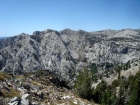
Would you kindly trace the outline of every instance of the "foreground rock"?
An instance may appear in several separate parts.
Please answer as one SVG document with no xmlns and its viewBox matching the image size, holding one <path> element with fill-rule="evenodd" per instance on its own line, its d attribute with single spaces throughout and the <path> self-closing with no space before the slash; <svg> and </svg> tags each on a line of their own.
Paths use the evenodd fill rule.
<svg viewBox="0 0 140 105">
<path fill-rule="evenodd" d="M 0 105 L 74 105 L 72 104 L 81 105 L 95 105 L 95 104 L 79 97 L 76 95 L 74 93 L 71 89 L 66 89 L 68 88 L 64 86 L 66 85 L 57 85 L 52 82 L 53 77 L 46 75 L 44 71 L 40 71 L 36 72 L 30 73 L 23 75 L 18 75 L 14 77 L 14 79 L 12 77 L 10 78 L 5 78 L 5 79 L 8 83 L 13 80 L 15 81 L 13 83 L 11 82 L 11 85 L 15 86 L 13 87 L 9 87 L 7 84 L 7 88 L 11 89 L 9 90 L 1 87 L 0 101 Z M 3 84 L 4 82 L 3 80 L 3 82 L 1 81 Z M 58 81 L 57 79 L 56 83 Z"/>
</svg>

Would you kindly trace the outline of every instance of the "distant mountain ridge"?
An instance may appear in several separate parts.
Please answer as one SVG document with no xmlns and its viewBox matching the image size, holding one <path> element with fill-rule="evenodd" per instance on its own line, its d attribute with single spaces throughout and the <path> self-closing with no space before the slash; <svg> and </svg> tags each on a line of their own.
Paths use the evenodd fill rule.
<svg viewBox="0 0 140 105">
<path fill-rule="evenodd" d="M 7 37 L 0 37 L 0 39 L 5 39 L 9 37 Z"/>
<path fill-rule="evenodd" d="M 48 70 L 58 76 L 63 80 L 66 80 L 69 84 L 73 83 L 74 80 L 79 70 L 83 69 L 83 67 L 91 68 L 92 65 L 95 64 L 98 66 L 98 71 L 102 72 L 104 71 L 105 63 L 108 63 L 109 65 L 113 65 L 118 63 L 119 62 L 125 63 L 133 59 L 139 59 L 140 55 L 140 42 L 139 44 L 140 36 L 140 29 L 134 29 L 136 30 L 131 29 L 115 30 L 107 30 L 92 32 L 87 32 L 83 30 L 73 31 L 75 30 L 66 29 L 59 31 L 48 29 L 49 30 L 41 31 L 36 31 L 31 35 L 30 35 L 23 33 L 19 35 L 1 40 L 0 41 L 0 70 L 3 71 L 11 72 L 15 74 L 18 73 L 20 74 L 24 72 L 29 72 L 39 70 Z"/>
</svg>

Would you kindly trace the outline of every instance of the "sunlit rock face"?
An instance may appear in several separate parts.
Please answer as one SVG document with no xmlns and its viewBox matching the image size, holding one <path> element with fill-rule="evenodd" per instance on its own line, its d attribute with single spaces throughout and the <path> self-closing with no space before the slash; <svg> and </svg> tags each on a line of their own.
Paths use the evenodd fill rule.
<svg viewBox="0 0 140 105">
<path fill-rule="evenodd" d="M 24 72 L 29 72 L 39 70 L 48 70 L 58 76 L 62 79 L 68 81 L 66 82 L 71 83 L 73 81 L 75 76 L 79 70 L 83 69 L 83 67 L 88 66 L 94 63 L 98 65 L 101 65 L 106 62 L 114 64 L 114 62 L 126 62 L 130 60 L 135 58 L 139 59 L 140 55 L 140 42 L 139 44 L 140 36 L 140 31 L 139 29 L 131 30 L 133 29 L 113 30 L 105 30 L 93 32 L 88 32 L 81 30 L 76 31 L 68 29 L 65 29 L 59 32 L 54 30 L 48 29 L 44 31 L 36 31 L 31 35 L 30 35 L 23 33 L 14 37 L 9 38 L 0 40 L 0 70 L 10 72 L 16 74 L 20 74 Z"/>
</svg>

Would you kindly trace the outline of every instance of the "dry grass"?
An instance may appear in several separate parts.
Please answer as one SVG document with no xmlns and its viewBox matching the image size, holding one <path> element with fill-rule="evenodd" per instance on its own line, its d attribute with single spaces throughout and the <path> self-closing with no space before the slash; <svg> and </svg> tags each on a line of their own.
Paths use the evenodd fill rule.
<svg viewBox="0 0 140 105">
<path fill-rule="evenodd" d="M 5 81 L 6 79 L 4 76 L 0 74 L 0 81 Z"/>
<path fill-rule="evenodd" d="M 16 76 L 16 78 L 23 79 L 25 79 L 25 76 L 21 75 L 17 75 L 19 76 Z"/>
<path fill-rule="evenodd" d="M 48 102 L 48 100 L 44 100 L 44 103 L 47 104 Z"/>
<path fill-rule="evenodd" d="M 0 72 L 0 81 L 5 81 L 6 79 L 10 79 L 11 77 L 11 76 L 3 72 Z"/>
<path fill-rule="evenodd" d="M 76 105 L 78 104 L 74 104 L 71 100 L 69 100 L 69 104 L 72 105 Z"/>
<path fill-rule="evenodd" d="M 40 84 L 40 83 L 36 81 L 32 81 L 31 84 L 36 85 Z"/>
<path fill-rule="evenodd" d="M 11 87 L 10 90 L 10 92 L 6 90 L 3 90 L 3 95 L 4 93 L 5 97 L 11 97 L 9 98 L 16 97 L 20 97 L 20 92 L 19 91 L 14 89 L 14 88 Z"/>
</svg>

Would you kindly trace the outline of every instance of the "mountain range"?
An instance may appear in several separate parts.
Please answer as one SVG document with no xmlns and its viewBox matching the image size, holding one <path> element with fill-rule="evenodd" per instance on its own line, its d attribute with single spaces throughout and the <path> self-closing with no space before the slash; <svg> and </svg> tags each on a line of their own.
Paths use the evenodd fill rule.
<svg viewBox="0 0 140 105">
<path fill-rule="evenodd" d="M 0 41 L 1 39 L 5 39 L 9 37 L 0 37 Z"/>
<path fill-rule="evenodd" d="M 30 72 L 40 70 L 45 70 L 50 72 L 54 75 L 58 77 L 62 80 L 66 80 L 69 85 L 72 85 L 75 78 L 79 71 L 86 67 L 90 70 L 95 64 L 98 70 L 94 72 L 102 73 L 106 70 L 113 67 L 119 63 L 126 63 L 132 60 L 140 60 L 140 29 L 131 29 L 113 30 L 109 30 L 111 29 L 106 30 L 91 32 L 87 32 L 83 30 L 78 30 L 78 31 L 67 29 L 61 31 L 51 30 L 53 29 L 49 29 L 42 31 L 36 31 L 31 35 L 23 33 L 16 36 L 0 40 L 0 71 L 4 71 L 15 74 L 21 74 L 25 72 Z"/>
</svg>

